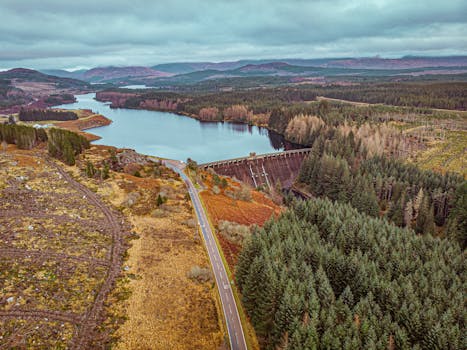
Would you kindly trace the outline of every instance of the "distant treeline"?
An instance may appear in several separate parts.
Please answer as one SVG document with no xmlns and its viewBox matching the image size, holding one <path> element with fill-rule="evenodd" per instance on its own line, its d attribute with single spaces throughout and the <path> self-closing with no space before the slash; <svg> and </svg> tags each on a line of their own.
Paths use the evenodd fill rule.
<svg viewBox="0 0 467 350">
<path fill-rule="evenodd" d="M 344 123 L 354 122 L 358 125 L 368 122 L 373 122 L 378 123 L 388 121 L 406 121 L 417 122 L 434 121 L 450 118 L 457 119 L 459 112 L 439 111 L 427 108 L 377 105 L 363 106 L 355 106 L 348 104 L 324 100 L 319 102 L 303 103 L 296 103 L 271 109 L 268 125 L 269 128 L 281 134 L 284 134 L 289 122 L 298 115 L 314 115 L 320 117 L 327 125 L 336 126 L 340 125 Z"/>
<path fill-rule="evenodd" d="M 17 145 L 19 149 L 30 149 L 42 142 L 47 142 L 48 147 L 48 151 L 51 156 L 61 160 L 69 165 L 75 165 L 75 157 L 85 149 L 90 147 L 89 141 L 84 137 L 68 130 L 53 128 L 49 129 L 47 133 L 45 129 L 29 127 L 31 126 L 8 124 L 0 124 L 0 142 L 4 142 Z"/>
<path fill-rule="evenodd" d="M 271 113 L 273 109 L 287 107 L 291 104 L 315 100 L 319 96 L 359 102 L 384 104 L 405 107 L 467 110 L 467 83 L 459 82 L 425 82 L 421 83 L 407 82 L 391 83 L 362 83 L 345 86 L 339 85 L 328 85 L 324 86 L 310 85 L 295 86 L 291 85 L 272 88 L 262 88 L 228 91 L 206 92 L 160 92 L 154 91 L 138 92 L 136 96 L 129 96 L 123 107 L 134 108 L 144 108 L 144 101 L 152 100 L 177 102 L 176 111 L 198 115 L 202 108 L 218 108 L 222 114 L 223 109 L 235 105 L 245 105 L 254 113 Z M 112 90 L 117 92 L 122 90 Z"/>
<path fill-rule="evenodd" d="M 47 109 L 34 109 L 28 110 L 22 109 L 19 113 L 19 120 L 24 121 L 45 121 L 50 120 L 61 121 L 74 120 L 78 119 L 78 115 L 74 112 L 70 111 L 63 111 Z"/>
<path fill-rule="evenodd" d="M 394 83 L 372 84 L 362 84 L 346 86 L 330 86 L 314 89 L 319 95 L 334 98 L 367 103 L 381 103 L 389 105 L 402 106 L 423 107 L 447 109 L 467 110 L 467 83 L 447 82 L 438 82 L 434 83 L 426 82 L 421 83 Z"/>
<path fill-rule="evenodd" d="M 69 102 L 74 102 L 76 99 L 74 95 L 72 94 L 68 94 L 64 93 L 66 94 L 53 94 L 44 99 L 44 102 L 52 106 L 61 104 Z"/>
</svg>

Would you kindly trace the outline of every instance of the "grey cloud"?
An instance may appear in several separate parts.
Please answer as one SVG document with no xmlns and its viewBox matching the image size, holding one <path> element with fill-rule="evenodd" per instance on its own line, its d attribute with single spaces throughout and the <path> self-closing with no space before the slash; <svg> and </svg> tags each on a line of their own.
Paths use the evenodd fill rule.
<svg viewBox="0 0 467 350">
<path fill-rule="evenodd" d="M 357 1 L 341 0 L 277 0 L 197 1 L 89 0 L 72 1 L 54 0 L 1 0 L 0 7 L 2 18 L 0 25 L 0 67 L 28 66 L 37 68 L 87 66 L 116 64 L 125 65 L 155 64 L 160 62 L 194 60 L 218 60 L 246 58 L 289 57 L 361 56 L 379 54 L 390 56 L 409 54 L 467 54 L 467 2 L 463 0 L 438 1 L 430 0 L 361 0 Z"/>
</svg>

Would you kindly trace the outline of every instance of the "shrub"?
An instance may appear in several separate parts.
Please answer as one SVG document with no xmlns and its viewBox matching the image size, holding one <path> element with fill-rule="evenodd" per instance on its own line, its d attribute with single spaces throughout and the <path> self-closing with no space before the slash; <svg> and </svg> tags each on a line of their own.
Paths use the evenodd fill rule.
<svg viewBox="0 0 467 350">
<path fill-rule="evenodd" d="M 249 237 L 250 233 L 250 229 L 248 226 L 239 224 L 233 222 L 221 220 L 218 224 L 218 228 L 220 233 L 227 239 L 232 242 L 236 244 L 242 245 L 245 238 Z"/>
<path fill-rule="evenodd" d="M 212 279 L 212 275 L 210 269 L 208 268 L 203 268 L 197 265 L 192 267 L 190 271 L 187 273 L 187 277 L 192 280 L 195 280 L 202 283 L 205 282 L 209 281 Z"/>
</svg>

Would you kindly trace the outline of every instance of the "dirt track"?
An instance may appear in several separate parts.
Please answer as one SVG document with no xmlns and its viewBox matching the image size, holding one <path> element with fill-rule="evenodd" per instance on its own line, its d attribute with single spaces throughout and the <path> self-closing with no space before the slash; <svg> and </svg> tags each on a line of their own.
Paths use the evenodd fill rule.
<svg viewBox="0 0 467 350">
<path fill-rule="evenodd" d="M 110 258 L 110 266 L 108 270 L 104 281 L 96 296 L 92 305 L 85 314 L 81 321 L 77 331 L 72 341 L 70 349 L 85 349 L 89 348 L 90 341 L 94 338 L 95 331 L 96 326 L 102 321 L 104 302 L 114 283 L 121 270 L 123 248 L 123 230 L 116 214 L 105 205 L 95 193 L 74 179 L 62 168 L 54 162 L 51 162 L 64 179 L 68 181 L 73 188 L 85 195 L 87 200 L 90 202 L 103 213 L 107 222 L 108 228 L 112 235 L 112 244 Z"/>
<path fill-rule="evenodd" d="M 107 206 L 97 195 L 88 188 L 77 181 L 53 160 L 47 159 L 48 165 L 57 171 L 68 184 L 75 190 L 92 206 L 104 216 L 99 224 L 105 235 L 111 235 L 111 244 L 108 248 L 110 252 L 108 260 L 94 258 L 89 256 L 77 256 L 46 250 L 31 250 L 12 247 L 6 247 L 0 248 L 0 256 L 7 259 L 32 258 L 36 261 L 66 261 L 77 264 L 86 262 L 90 266 L 101 266 L 108 267 L 103 281 L 95 292 L 94 300 L 83 314 L 79 314 L 71 312 L 42 309 L 33 309 L 25 310 L 20 307 L 7 310 L 0 311 L 0 319 L 37 319 L 66 322 L 74 325 L 75 331 L 71 340 L 67 346 L 71 349 L 88 349 L 95 348 L 95 340 L 100 339 L 98 327 L 105 319 L 104 303 L 121 271 L 124 248 L 124 231 L 126 227 L 120 214 Z M 38 218 L 50 216 L 45 213 L 35 212 L 30 216 Z M 15 212 L 2 211 L 9 217 L 15 217 Z M 66 218 L 70 221 L 77 221 L 70 218 Z M 1 350 L 5 343 L 0 346 Z"/>
<path fill-rule="evenodd" d="M 65 254 L 41 250 L 43 251 L 21 249 L 19 248 L 0 248 L 0 256 L 7 256 L 12 258 L 21 257 L 33 257 L 39 260 L 49 259 L 60 260 L 69 260 L 79 262 L 88 262 L 95 265 L 109 266 L 109 262 L 104 260 L 98 259 L 82 256 L 73 256 Z"/>
</svg>

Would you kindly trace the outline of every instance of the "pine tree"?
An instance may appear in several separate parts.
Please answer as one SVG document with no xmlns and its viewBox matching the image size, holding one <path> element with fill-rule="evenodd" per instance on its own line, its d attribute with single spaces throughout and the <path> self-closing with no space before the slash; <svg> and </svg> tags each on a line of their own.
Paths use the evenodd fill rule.
<svg viewBox="0 0 467 350">
<path fill-rule="evenodd" d="M 254 310 L 250 313 L 253 321 L 256 325 L 257 334 L 263 337 L 267 337 L 268 333 L 273 326 L 274 322 L 274 317 L 278 307 L 281 295 L 281 289 L 280 289 L 278 277 L 273 270 L 269 261 L 266 265 L 263 288 L 259 291 L 259 295 L 257 299 L 257 304 Z"/>
<path fill-rule="evenodd" d="M 326 274 L 321 266 L 320 266 L 315 274 L 316 288 L 317 293 L 321 303 L 324 307 L 328 307 L 333 304 L 335 300 L 335 296 L 333 290 Z"/>
<path fill-rule="evenodd" d="M 92 162 L 88 161 L 87 160 L 86 166 L 86 170 L 85 170 L 87 177 L 93 178 L 95 176 L 96 172 L 96 170 Z"/>
<path fill-rule="evenodd" d="M 404 226 L 411 227 L 412 222 L 413 218 L 413 207 L 412 202 L 410 199 L 406 204 L 404 211 Z"/>
<path fill-rule="evenodd" d="M 68 165 L 75 165 L 75 158 L 73 149 L 70 143 L 65 143 L 63 146 L 63 158 L 64 162 Z"/>
<path fill-rule="evenodd" d="M 265 266 L 264 257 L 260 255 L 255 257 L 252 264 L 245 282 L 242 288 L 242 302 L 247 310 L 248 310 L 251 316 L 255 321 L 259 321 L 259 316 L 256 312 L 259 299 L 261 295 L 263 286 L 262 285 L 265 279 L 264 275 L 265 273 Z"/>
<path fill-rule="evenodd" d="M 251 232 L 253 233 L 246 239 L 244 243 L 243 248 L 239 255 L 235 271 L 235 277 L 239 286 L 240 290 L 243 290 L 243 285 L 245 284 L 249 274 L 251 266 L 255 257 L 261 253 L 262 249 L 262 242 L 259 235 L 255 232 Z"/>
<path fill-rule="evenodd" d="M 318 198 L 307 202 L 292 201 L 292 208 L 253 233 L 253 238 L 246 241 L 238 262 L 237 272 L 245 307 L 265 349 L 315 349 L 385 349 L 460 348 L 463 341 L 463 283 L 464 255 L 457 243 L 434 238 L 430 235 L 416 235 L 413 231 L 399 228 L 385 220 L 368 217 L 349 205 Z M 425 216 L 424 209 L 427 205 L 426 197 L 420 207 L 420 218 Z"/>
<path fill-rule="evenodd" d="M 354 297 L 352 292 L 349 286 L 347 286 L 342 293 L 340 297 L 340 298 L 344 304 L 345 304 L 349 307 L 352 308 L 354 304 Z"/>
<path fill-rule="evenodd" d="M 467 246 L 467 182 L 465 182 L 459 186 L 456 192 L 452 210 L 449 215 L 448 223 L 447 228 L 447 234 L 458 242 L 464 250 Z"/>
<path fill-rule="evenodd" d="M 422 202 L 420 206 L 418 216 L 416 221 L 415 230 L 417 233 L 430 234 L 434 234 L 434 224 L 433 207 L 429 202 L 429 196 L 423 196 Z"/>
<path fill-rule="evenodd" d="M 393 202 L 390 208 L 388 213 L 388 217 L 395 225 L 400 226 L 404 226 L 404 216 L 405 196 L 401 195 L 399 198 L 396 202 Z"/>
<path fill-rule="evenodd" d="M 414 212 L 415 213 L 414 218 L 417 219 L 419 214 L 419 211 L 423 201 L 424 195 L 423 187 L 422 189 L 421 187 L 418 193 L 413 202 L 413 206 Z"/>
</svg>

